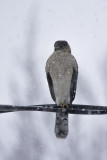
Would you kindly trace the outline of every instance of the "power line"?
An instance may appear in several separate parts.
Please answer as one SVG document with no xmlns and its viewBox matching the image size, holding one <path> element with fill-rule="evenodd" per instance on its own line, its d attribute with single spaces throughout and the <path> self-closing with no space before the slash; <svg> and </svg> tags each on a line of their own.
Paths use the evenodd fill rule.
<svg viewBox="0 0 107 160">
<path fill-rule="evenodd" d="M 12 105 L 0 105 L 0 113 L 12 112 L 21 111 L 37 111 L 52 112 L 66 112 L 70 114 L 79 114 L 90 115 L 94 115 L 107 114 L 107 107 L 105 106 L 101 106 L 89 105 L 85 105 L 75 104 L 69 105 L 69 108 L 65 108 L 62 110 L 63 109 L 55 104 L 43 104 L 41 105 L 32 105 L 24 106 L 18 105 L 20 106 L 16 105 L 18 106 Z"/>
</svg>

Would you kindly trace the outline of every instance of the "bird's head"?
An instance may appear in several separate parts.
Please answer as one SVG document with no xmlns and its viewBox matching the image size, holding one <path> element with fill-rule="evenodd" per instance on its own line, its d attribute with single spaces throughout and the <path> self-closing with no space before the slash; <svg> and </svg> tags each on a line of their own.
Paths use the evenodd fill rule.
<svg viewBox="0 0 107 160">
<path fill-rule="evenodd" d="M 69 45 L 67 41 L 63 41 L 59 40 L 60 41 L 56 41 L 54 45 L 55 52 L 56 51 L 67 51 L 71 53 L 71 50 Z"/>
</svg>

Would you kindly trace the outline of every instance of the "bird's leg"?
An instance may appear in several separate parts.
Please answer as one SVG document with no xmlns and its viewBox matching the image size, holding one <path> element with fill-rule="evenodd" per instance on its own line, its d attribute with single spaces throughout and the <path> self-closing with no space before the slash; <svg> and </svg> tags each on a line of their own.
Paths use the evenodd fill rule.
<svg viewBox="0 0 107 160">
<path fill-rule="evenodd" d="M 69 108 L 68 104 L 67 104 L 64 102 L 62 103 L 58 106 L 62 106 L 62 113 L 64 111 L 64 107 Z"/>
</svg>

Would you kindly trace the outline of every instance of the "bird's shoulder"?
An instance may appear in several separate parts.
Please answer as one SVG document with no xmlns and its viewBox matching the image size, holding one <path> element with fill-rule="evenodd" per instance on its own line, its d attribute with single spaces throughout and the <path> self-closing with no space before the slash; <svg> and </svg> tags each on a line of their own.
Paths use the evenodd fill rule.
<svg viewBox="0 0 107 160">
<path fill-rule="evenodd" d="M 55 62 L 55 54 L 53 52 L 47 60 L 46 63 L 46 67 L 45 68 L 46 72 L 48 72 L 51 65 L 54 60 Z"/>
</svg>

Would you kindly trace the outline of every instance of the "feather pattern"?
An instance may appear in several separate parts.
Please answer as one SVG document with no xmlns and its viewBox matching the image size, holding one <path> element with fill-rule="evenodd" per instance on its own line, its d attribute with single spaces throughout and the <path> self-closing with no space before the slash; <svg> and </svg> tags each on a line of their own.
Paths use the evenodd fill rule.
<svg viewBox="0 0 107 160">
<path fill-rule="evenodd" d="M 58 106 L 63 103 L 70 104 L 74 100 L 76 92 L 77 81 L 78 73 L 78 66 L 76 60 L 72 54 L 71 55 L 71 50 L 69 44 L 65 41 L 57 41 L 54 46 L 55 47 L 55 51 L 54 52 L 49 58 L 47 61 L 46 66 L 46 71 L 47 79 L 51 95 L 52 99 L 56 102 L 57 106 Z M 68 132 L 68 114 L 61 112 L 63 113 L 56 113 L 56 117 L 55 132 L 56 136 L 60 138 L 64 138 L 67 136 Z"/>
</svg>

